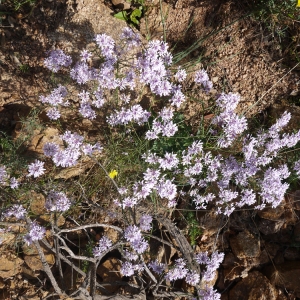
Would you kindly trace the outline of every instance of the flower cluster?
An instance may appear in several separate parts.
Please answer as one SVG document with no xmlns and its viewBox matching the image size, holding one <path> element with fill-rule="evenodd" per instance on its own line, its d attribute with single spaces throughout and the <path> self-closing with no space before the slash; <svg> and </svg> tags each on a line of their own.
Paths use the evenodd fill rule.
<svg viewBox="0 0 300 300">
<path fill-rule="evenodd" d="M 36 241 L 43 239 L 44 236 L 46 231 L 43 227 L 39 225 L 34 221 L 33 223 L 32 221 L 29 227 L 29 231 L 24 237 L 24 241 L 29 245 Z"/>
<path fill-rule="evenodd" d="M 36 161 L 28 165 L 28 172 L 29 172 L 27 176 L 34 176 L 32 177 L 36 178 L 44 174 L 45 170 L 44 166 L 44 162 L 43 162 L 39 160 L 34 160 Z"/>
<path fill-rule="evenodd" d="M 195 75 L 195 77 L 194 81 L 198 84 L 203 86 L 204 91 L 208 93 L 212 88 L 213 86 L 212 82 L 209 79 L 209 77 L 207 73 L 204 69 L 200 69 L 202 70 L 197 71 Z"/>
<path fill-rule="evenodd" d="M 6 186 L 9 182 L 9 185 L 11 189 L 15 189 L 19 187 L 19 183 L 17 179 L 14 177 L 10 177 L 10 175 L 8 174 L 5 166 L 0 166 L 0 185 Z"/>
<path fill-rule="evenodd" d="M 48 57 L 44 60 L 44 64 L 46 68 L 47 68 L 53 72 L 58 72 L 61 68 L 62 67 L 67 67 L 71 65 L 72 61 L 71 57 L 65 54 L 64 54 L 62 50 L 54 50 L 49 53 Z"/>
<path fill-rule="evenodd" d="M 129 242 L 132 248 L 139 254 L 140 254 L 144 253 L 147 249 L 149 245 L 147 241 L 144 239 L 140 230 L 137 226 L 133 225 L 130 225 L 125 229 L 124 234 L 125 239 Z"/>
<path fill-rule="evenodd" d="M 245 116 L 239 116 L 233 111 L 236 109 L 237 105 L 240 100 L 240 95 L 231 93 L 228 94 L 222 93 L 215 102 L 221 110 L 221 113 L 212 120 L 212 123 L 222 127 L 224 136 L 221 137 L 218 141 L 218 146 L 222 148 L 229 147 L 237 137 L 247 129 L 247 122 Z"/>
<path fill-rule="evenodd" d="M 93 248 L 93 253 L 94 257 L 99 257 L 112 246 L 112 241 L 105 236 L 103 236 L 99 241 L 97 246 Z"/>
<path fill-rule="evenodd" d="M 70 207 L 71 206 L 71 202 L 66 196 L 63 192 L 50 191 L 47 196 L 45 206 L 47 210 L 52 211 L 63 212 L 67 211 Z"/>
<path fill-rule="evenodd" d="M 23 206 L 18 204 L 14 204 L 3 213 L 3 216 L 6 217 L 15 217 L 17 220 L 22 219 L 27 215 L 27 211 L 26 210 Z"/>
<path fill-rule="evenodd" d="M 216 252 L 212 253 L 210 259 L 207 253 L 208 252 L 204 252 L 196 254 L 195 259 L 200 265 L 206 265 L 206 270 L 202 272 L 202 279 L 207 282 L 211 281 L 214 277 L 215 276 L 215 272 L 219 267 L 224 258 L 224 253 L 220 253 Z"/>
<path fill-rule="evenodd" d="M 71 131 L 67 131 L 62 135 L 60 137 L 63 141 L 69 145 L 64 149 L 60 149 L 58 145 L 54 143 L 49 142 L 45 143 L 43 149 L 45 156 L 51 157 L 56 166 L 69 167 L 76 165 L 81 155 L 91 155 L 97 152 L 102 152 L 102 148 L 97 142 L 95 145 L 87 144 L 89 143 L 84 144 L 84 137 L 75 132 L 75 133 L 69 132 Z"/>
</svg>

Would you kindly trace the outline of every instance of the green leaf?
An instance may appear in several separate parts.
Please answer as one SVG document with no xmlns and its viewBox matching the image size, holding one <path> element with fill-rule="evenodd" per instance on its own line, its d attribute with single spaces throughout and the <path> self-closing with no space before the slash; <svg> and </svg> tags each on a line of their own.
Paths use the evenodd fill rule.
<svg viewBox="0 0 300 300">
<path fill-rule="evenodd" d="M 122 11 L 114 15 L 114 17 L 121 20 L 128 21 L 128 17 L 126 11 Z"/>
<path fill-rule="evenodd" d="M 139 20 L 138 22 L 137 18 L 140 18 L 142 14 L 142 13 L 140 9 L 135 9 L 135 11 L 134 9 L 130 15 L 130 20 L 135 24 L 139 24 Z"/>
</svg>

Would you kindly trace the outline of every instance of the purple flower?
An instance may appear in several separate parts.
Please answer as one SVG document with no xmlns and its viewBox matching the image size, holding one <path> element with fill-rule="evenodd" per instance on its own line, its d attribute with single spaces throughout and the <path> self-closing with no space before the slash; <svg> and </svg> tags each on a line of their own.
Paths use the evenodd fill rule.
<svg viewBox="0 0 300 300">
<path fill-rule="evenodd" d="M 93 249 L 93 253 L 94 257 L 98 257 L 100 256 L 112 246 L 112 241 L 105 236 L 103 236 L 99 241 L 97 246 Z"/>
<path fill-rule="evenodd" d="M 70 207 L 71 206 L 71 202 L 66 196 L 63 192 L 60 192 L 50 191 L 47 197 L 45 205 L 46 209 L 50 211 L 56 211 L 63 212 L 67 211 Z"/>
<path fill-rule="evenodd" d="M 51 108 L 47 111 L 47 113 L 46 114 L 50 120 L 55 120 L 59 119 L 61 115 L 60 116 L 60 111 L 55 107 Z"/>
<path fill-rule="evenodd" d="M 80 106 L 79 111 L 82 115 L 84 117 L 88 119 L 92 120 L 96 118 L 96 114 L 94 110 L 92 108 L 90 104 L 86 102 L 82 102 Z"/>
<path fill-rule="evenodd" d="M 185 100 L 185 96 L 180 89 L 179 91 L 175 91 L 169 101 L 170 102 L 172 106 L 177 106 L 175 107 L 179 108 Z"/>
<path fill-rule="evenodd" d="M 37 160 L 35 160 L 35 162 L 30 164 L 28 167 L 29 174 L 26 176 L 33 176 L 35 178 L 40 176 L 44 174 L 45 169 L 44 166 L 44 162 Z"/>
<path fill-rule="evenodd" d="M 127 27 L 126 26 L 123 30 L 123 31 L 120 36 L 120 38 L 126 40 L 125 42 L 126 48 L 128 48 L 137 47 L 141 45 L 141 39 L 139 34 L 134 32 L 131 28 Z"/>
<path fill-rule="evenodd" d="M 143 215 L 140 219 L 140 226 L 141 230 L 146 231 L 147 231 L 151 230 L 151 226 L 152 218 L 151 216 L 146 214 L 147 215 Z"/>
<path fill-rule="evenodd" d="M 290 174 L 290 173 L 287 166 L 285 164 L 280 167 L 276 169 L 272 168 L 269 168 L 265 171 L 264 178 L 261 183 L 261 190 L 260 194 L 262 198 L 263 203 L 267 203 L 272 204 L 273 208 L 277 207 L 282 201 L 286 192 L 289 187 L 289 183 L 282 183 L 282 180 L 287 178 Z"/>
<path fill-rule="evenodd" d="M 103 56 L 107 59 L 115 59 L 115 41 L 109 36 L 105 34 L 97 34 L 95 38 L 97 44 L 101 50 Z"/>
<path fill-rule="evenodd" d="M 158 274 L 162 274 L 164 271 L 166 267 L 166 264 L 160 263 L 156 260 L 156 261 L 149 262 L 148 264 L 149 268 L 153 270 L 154 272 Z"/>
<path fill-rule="evenodd" d="M 165 123 L 163 127 L 162 128 L 162 135 L 168 137 L 174 136 L 174 135 L 178 130 L 178 126 L 174 123 L 172 122 L 174 121 L 170 121 L 166 123 Z"/>
<path fill-rule="evenodd" d="M 132 242 L 135 240 L 140 240 L 142 237 L 140 229 L 136 226 L 134 225 L 130 225 L 125 229 L 124 236 L 127 241 Z"/>
<path fill-rule="evenodd" d="M 11 177 L 10 180 L 10 188 L 15 189 L 19 187 L 19 183 L 15 177 Z"/>
<path fill-rule="evenodd" d="M 5 166 L 1 166 L 0 169 L 0 184 L 3 184 L 1 185 L 5 184 L 9 177 L 7 173 L 6 168 Z"/>
<path fill-rule="evenodd" d="M 44 65 L 50 70 L 55 73 L 59 71 L 61 67 L 69 67 L 72 62 L 72 61 L 71 57 L 65 54 L 64 53 L 62 50 L 55 50 L 51 51 L 48 57 L 44 61 Z"/>
<path fill-rule="evenodd" d="M 12 216 L 17 218 L 15 219 L 23 219 L 24 217 L 27 213 L 26 209 L 21 205 L 16 204 L 14 205 L 5 211 L 4 216 L 6 217 L 10 217 Z"/>
<path fill-rule="evenodd" d="M 91 54 L 88 50 L 84 49 L 85 50 L 82 50 L 80 55 L 81 57 L 81 61 L 85 62 L 91 58 L 92 54 L 92 52 Z"/>
<path fill-rule="evenodd" d="M 77 81 L 78 84 L 83 84 L 87 83 L 91 78 L 92 80 L 92 75 L 91 70 L 90 70 L 88 65 L 84 62 L 80 62 L 82 63 L 77 63 L 73 69 L 71 69 L 70 74 L 70 75 L 72 79 Z"/>
<path fill-rule="evenodd" d="M 179 279 L 186 278 L 188 271 L 187 267 L 186 269 L 186 264 L 184 260 L 182 259 L 177 259 L 175 262 L 175 267 L 169 271 L 166 275 L 166 279 L 170 281 L 173 281 Z"/>
<path fill-rule="evenodd" d="M 131 245 L 134 250 L 139 254 L 141 254 L 145 252 L 149 246 L 149 245 L 147 241 L 146 242 L 144 238 L 139 238 L 141 239 L 136 239 L 130 242 Z"/>
<path fill-rule="evenodd" d="M 212 83 L 209 79 L 209 77 L 207 73 L 204 69 L 197 71 L 195 75 L 195 80 L 194 78 L 195 83 L 202 85 L 202 86 L 206 92 L 209 92 L 213 86 Z"/>
<path fill-rule="evenodd" d="M 40 96 L 38 100 L 45 104 L 46 103 L 51 104 L 49 105 L 56 106 L 60 105 L 64 106 L 68 106 L 70 104 L 66 101 L 65 103 L 63 100 L 64 96 L 65 98 L 67 94 L 67 90 L 64 86 L 60 85 L 59 84 L 58 88 L 54 89 L 50 95 L 46 97 L 44 96 Z"/>
<path fill-rule="evenodd" d="M 177 166 L 179 162 L 178 158 L 177 158 L 176 154 L 170 153 L 166 153 L 164 158 L 160 158 L 159 160 L 160 168 L 162 168 L 164 170 L 170 170 L 177 167 Z"/>
<path fill-rule="evenodd" d="M 124 276 L 129 277 L 133 275 L 135 270 L 135 269 L 132 263 L 126 261 L 126 262 L 123 263 L 121 269 L 120 268 L 120 273 Z"/>
<path fill-rule="evenodd" d="M 200 292 L 201 299 L 206 300 L 219 300 L 221 299 L 221 295 L 214 290 L 213 287 L 206 287 L 205 289 L 201 289 Z"/>
<path fill-rule="evenodd" d="M 179 68 L 174 77 L 175 77 L 175 79 L 179 82 L 181 82 L 185 80 L 187 76 L 187 74 L 185 70 L 180 68 Z"/>
<path fill-rule="evenodd" d="M 57 144 L 49 142 L 48 142 L 44 144 L 43 149 L 44 155 L 49 157 L 53 157 L 59 150 L 59 146 Z"/>
<path fill-rule="evenodd" d="M 45 228 L 44 228 L 39 225 L 35 222 L 35 221 L 31 223 L 29 229 L 29 233 L 24 236 L 24 241 L 29 245 L 36 241 L 43 239 L 44 236 L 46 231 Z"/>
<path fill-rule="evenodd" d="M 294 170 L 295 170 L 297 175 L 298 175 L 299 178 L 300 176 L 300 160 L 299 160 L 295 162 L 294 166 Z"/>
<path fill-rule="evenodd" d="M 138 255 L 132 252 L 125 249 L 124 251 L 124 255 L 126 258 L 127 259 L 131 261 L 134 261 L 138 259 Z"/>
<path fill-rule="evenodd" d="M 200 279 L 200 275 L 195 271 L 189 271 L 186 277 L 186 282 L 191 285 L 194 286 L 195 286 L 199 283 Z"/>
<path fill-rule="evenodd" d="M 198 264 L 209 264 L 210 262 L 210 260 L 208 256 L 207 252 L 201 252 L 195 255 L 195 259 Z"/>
<path fill-rule="evenodd" d="M 239 94 L 229 93 L 228 94 L 222 93 L 218 98 L 216 101 L 216 103 L 222 110 L 223 111 L 234 111 L 236 108 L 240 100 L 240 96 Z"/>
</svg>

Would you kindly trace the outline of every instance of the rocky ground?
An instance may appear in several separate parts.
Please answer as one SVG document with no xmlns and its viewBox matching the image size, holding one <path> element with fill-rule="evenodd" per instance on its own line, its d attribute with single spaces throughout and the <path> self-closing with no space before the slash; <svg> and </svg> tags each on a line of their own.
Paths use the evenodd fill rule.
<svg viewBox="0 0 300 300">
<path fill-rule="evenodd" d="M 195 61 L 199 67 L 205 65 L 217 91 L 236 92 L 242 94 L 242 102 L 238 110 L 248 116 L 257 115 L 275 117 L 287 108 L 298 118 L 300 114 L 298 107 L 289 101 L 291 97 L 298 97 L 300 79 L 296 64 L 288 64 L 280 47 L 267 32 L 249 17 L 245 17 L 245 7 L 233 1 L 200 1 L 192 0 L 164 1 L 161 8 L 159 1 L 153 0 L 148 2 L 149 8 L 141 22 L 140 31 L 144 38 L 161 38 L 164 34 L 177 53 L 188 50 L 199 39 L 204 38 L 180 63 Z M 38 96 L 49 91 L 53 84 L 43 66 L 46 51 L 53 48 L 59 48 L 74 55 L 87 45 L 92 44 L 95 33 L 106 33 L 116 38 L 126 23 L 111 16 L 118 9 L 109 0 L 49 0 L 38 1 L 32 10 L 14 14 L 2 20 L 0 55 L 0 128 L 17 137 L 20 127 L 20 120 L 38 106 Z M 213 283 L 221 294 L 223 300 L 265 299 L 272 300 L 296 299 L 300 297 L 299 279 L 300 275 L 300 193 L 296 192 L 286 196 L 281 206 L 275 209 L 266 209 L 258 213 L 248 210 L 234 212 L 228 219 L 208 213 L 199 213 L 199 220 L 202 233 L 196 248 L 202 251 L 211 251 L 216 248 L 225 253 L 225 259 Z M 50 292 L 41 283 L 44 279 L 41 262 L 35 249 L 23 246 L 21 256 L 11 251 L 16 235 L 22 232 L 22 227 L 15 225 L 9 233 L 0 233 L 2 240 L 0 262 L 0 299 L 44 299 Z M 113 273 L 109 271 L 118 268 L 118 261 L 112 257 L 102 263 L 96 271 L 104 283 L 121 279 L 119 273 Z M 44 142 L 52 138 L 56 132 L 55 128 L 37 129 L 27 151 L 39 153 Z M 42 194 L 32 193 L 32 208 L 38 214 L 43 214 L 43 204 L 45 200 Z M 197 102 L 187 105 L 185 113 L 196 123 L 201 111 Z M 76 168 L 67 174 L 57 174 L 58 178 L 68 179 L 81 173 L 85 170 Z M 75 124 L 81 130 L 92 134 L 94 129 L 89 122 Z M 71 285 L 75 280 L 70 270 L 66 269 L 65 274 Z M 45 252 L 46 258 L 49 264 L 54 264 L 54 254 Z M 69 238 L 75 241 L 81 238 L 79 234 Z M 176 254 L 171 248 L 168 259 Z M 184 224 L 177 223 L 180 229 L 184 230 Z M 68 122 L 70 115 L 65 117 L 64 122 Z M 68 224 L 62 217 L 61 224 Z M 111 231 L 111 239 L 116 238 Z M 200 56 L 202 62 L 196 62 Z M 118 291 L 112 287 L 112 292 Z"/>
</svg>

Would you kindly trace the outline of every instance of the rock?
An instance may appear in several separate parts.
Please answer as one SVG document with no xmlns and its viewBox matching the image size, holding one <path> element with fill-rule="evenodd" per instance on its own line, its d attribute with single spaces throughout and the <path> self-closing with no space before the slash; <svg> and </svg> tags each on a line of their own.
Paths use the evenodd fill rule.
<svg viewBox="0 0 300 300">
<path fill-rule="evenodd" d="M 63 142 L 59 137 L 60 133 L 58 129 L 50 127 L 48 127 L 43 131 L 37 131 L 31 140 L 29 145 L 28 147 L 28 151 L 32 153 L 33 152 L 42 155 L 44 154 L 43 149 L 45 143 L 49 142 L 54 143 L 60 146 L 63 146 Z"/>
<path fill-rule="evenodd" d="M 97 268 L 97 274 L 103 279 L 102 283 L 112 283 L 115 281 L 121 281 L 122 276 L 120 273 L 121 264 L 118 259 L 114 258 L 109 258 Z M 119 286 L 109 285 L 105 286 L 105 287 L 109 292 L 114 293 L 119 289 Z"/>
<path fill-rule="evenodd" d="M 0 288 L 1 290 L 4 289 L 5 285 L 5 281 L 4 283 L 3 279 L 0 278 Z"/>
<path fill-rule="evenodd" d="M 14 243 L 15 237 L 16 237 L 13 233 L 7 232 L 1 232 L 0 230 L 0 236 L 1 246 L 6 245 L 6 246 L 11 245 L 15 244 Z"/>
<path fill-rule="evenodd" d="M 263 270 L 266 275 L 270 280 L 271 282 L 277 286 L 284 288 L 286 290 L 291 291 L 295 293 L 296 297 L 300 297 L 300 287 L 299 283 L 300 273 L 300 261 L 288 261 L 290 262 L 285 262 L 281 264 L 273 266 L 269 266 L 265 268 Z"/>
<path fill-rule="evenodd" d="M 48 223 L 51 222 L 53 222 L 53 215 L 48 214 L 44 214 L 40 216 L 40 219 Z M 59 215 L 56 222 L 56 225 L 59 227 L 63 226 L 65 223 L 65 219 L 63 215 Z"/>
<path fill-rule="evenodd" d="M 276 221 L 277 220 L 283 215 L 284 211 L 285 211 L 283 206 L 279 206 L 275 208 L 269 207 L 268 207 L 262 210 L 257 212 L 257 213 L 259 217 L 264 219 Z"/>
<path fill-rule="evenodd" d="M 105 236 L 106 236 L 114 243 L 116 243 L 119 239 L 119 232 L 118 232 L 115 230 L 111 228 L 107 228 L 107 230 L 105 230 Z"/>
<path fill-rule="evenodd" d="M 39 270 L 43 270 L 43 268 L 40 257 L 38 253 L 38 251 L 34 244 L 29 245 L 25 244 L 23 244 L 22 248 L 24 255 L 24 260 L 29 268 L 34 272 L 38 271 Z M 47 264 L 53 265 L 55 262 L 55 257 L 41 242 L 40 246 L 44 253 L 46 261 L 49 263 Z M 53 241 L 50 230 L 46 230 L 46 237 L 48 242 L 53 246 Z"/>
<path fill-rule="evenodd" d="M 291 261 L 300 260 L 300 253 L 299 248 L 293 247 L 289 248 L 287 248 L 284 252 L 284 258 L 287 260 Z"/>
<path fill-rule="evenodd" d="M 6 257 L 7 256 L 1 256 L 0 259 L 0 277 L 4 279 L 7 278 L 14 276 L 20 272 L 21 272 L 21 265 L 23 264 L 23 260 L 17 257 L 14 258 L 14 259 Z"/>
<path fill-rule="evenodd" d="M 230 239 L 230 245 L 232 249 L 232 251 L 239 259 L 248 258 L 258 257 L 260 254 L 260 244 L 259 239 L 253 236 L 250 232 L 246 231 L 244 231 L 235 236 Z"/>
<path fill-rule="evenodd" d="M 34 272 L 38 270 L 43 270 L 43 268 L 41 260 L 39 255 L 24 255 L 24 260 L 29 268 Z M 55 262 L 55 258 L 53 254 L 49 253 L 47 254 L 45 254 L 45 258 L 49 265 L 53 265 Z"/>
<path fill-rule="evenodd" d="M 272 221 L 268 219 L 261 219 L 258 224 L 258 228 L 262 234 L 263 233 L 264 235 L 268 235 L 276 233 L 281 229 L 285 221 L 284 220 Z"/>
<path fill-rule="evenodd" d="M 300 210 L 300 190 L 297 190 L 297 192 L 296 190 L 292 196 L 290 196 L 290 200 L 293 202 L 293 206 L 295 210 Z"/>
<path fill-rule="evenodd" d="M 58 171 L 54 176 L 55 179 L 69 179 L 76 176 L 80 176 L 79 175 L 84 173 L 87 168 L 89 168 L 92 164 L 91 160 L 87 157 L 84 157 L 81 161 L 80 163 L 73 167 L 64 168 Z"/>
<path fill-rule="evenodd" d="M 234 300 L 277 300 L 277 290 L 273 287 L 269 281 L 264 275 L 257 271 L 249 273 L 248 277 L 244 278 L 243 280 L 239 282 L 230 290 L 229 295 L 229 299 Z"/>
<path fill-rule="evenodd" d="M 130 9 L 131 6 L 130 3 L 129 3 L 125 0 L 112 0 L 113 5 L 117 8 L 120 9 L 125 10 Z"/>
<path fill-rule="evenodd" d="M 299 223 L 295 225 L 293 233 L 293 237 L 295 242 L 300 242 L 300 223 Z"/>
</svg>

